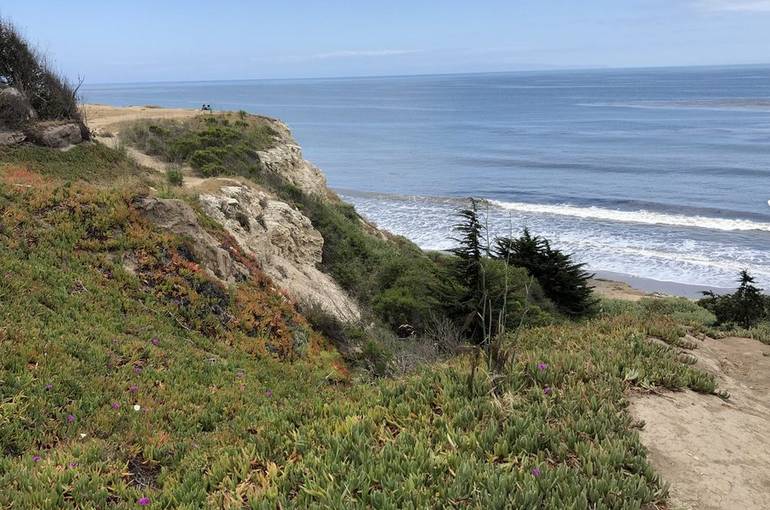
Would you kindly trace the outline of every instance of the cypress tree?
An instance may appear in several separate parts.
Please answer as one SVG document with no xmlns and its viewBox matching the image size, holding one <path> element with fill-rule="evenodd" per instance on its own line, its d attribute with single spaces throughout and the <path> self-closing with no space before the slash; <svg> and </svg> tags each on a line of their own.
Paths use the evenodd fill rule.
<svg viewBox="0 0 770 510">
<path fill-rule="evenodd" d="M 704 298 L 697 303 L 714 313 L 719 324 L 727 324 L 734 323 L 748 329 L 769 316 L 767 308 L 770 303 L 770 299 L 761 293 L 762 289 L 755 286 L 755 279 L 745 270 L 741 270 L 738 281 L 739 286 L 735 293 L 723 295 L 716 295 L 710 291 L 703 292 Z"/>
<path fill-rule="evenodd" d="M 493 256 L 513 266 L 526 268 L 531 275 L 537 280 L 546 295 L 563 313 L 573 316 L 585 315 L 591 311 L 595 303 L 589 281 L 594 276 L 584 270 L 585 264 L 573 262 L 572 256 L 552 247 L 547 239 L 532 235 L 526 227 L 520 238 L 505 237 L 496 239 Z"/>
<path fill-rule="evenodd" d="M 484 305 L 486 298 L 486 293 L 484 277 L 483 256 L 487 253 L 486 244 L 486 229 L 479 219 L 478 206 L 476 199 L 471 198 L 469 207 L 459 210 L 457 214 L 461 220 L 452 228 L 459 236 L 453 239 L 460 245 L 451 250 L 457 258 L 455 269 L 455 276 L 462 288 L 455 314 L 461 318 L 462 326 L 471 342 L 481 344 L 484 339 Z"/>
</svg>

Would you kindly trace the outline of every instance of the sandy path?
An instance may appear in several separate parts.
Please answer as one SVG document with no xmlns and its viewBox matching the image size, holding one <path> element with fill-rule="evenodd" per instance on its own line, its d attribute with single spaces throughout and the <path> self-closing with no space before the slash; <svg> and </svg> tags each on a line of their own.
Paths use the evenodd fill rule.
<svg viewBox="0 0 770 510">
<path fill-rule="evenodd" d="M 159 108 L 138 106 L 126 107 L 117 107 L 95 104 L 84 104 L 83 109 L 88 127 L 94 132 L 97 141 L 114 148 L 119 144 L 120 129 L 126 123 L 134 121 L 153 119 L 183 119 L 192 118 L 202 113 L 198 110 L 186 109 Z M 143 166 L 165 174 L 169 169 L 176 168 L 184 174 L 183 188 L 197 188 L 208 180 L 197 176 L 191 168 L 171 164 L 144 153 L 132 147 L 124 147 L 128 154 L 138 163 Z"/>
<path fill-rule="evenodd" d="M 114 135 L 118 134 L 121 123 L 132 121 L 151 119 L 178 119 L 191 118 L 201 114 L 200 110 L 167 108 L 159 108 L 140 106 L 118 107 L 96 104 L 84 104 L 82 106 L 87 125 L 100 136 L 108 132 Z"/>
<path fill-rule="evenodd" d="M 642 441 L 648 449 L 650 461 L 670 487 L 672 509 L 770 509 L 770 347 L 751 339 L 727 338 L 722 340 L 706 339 L 698 342 L 698 348 L 691 352 L 698 358 L 697 367 L 716 375 L 720 389 L 730 393 L 730 399 L 724 400 L 714 395 L 703 395 L 689 391 L 659 395 L 637 395 L 631 398 L 631 411 L 635 418 L 644 420 L 645 426 L 641 432 Z"/>
</svg>

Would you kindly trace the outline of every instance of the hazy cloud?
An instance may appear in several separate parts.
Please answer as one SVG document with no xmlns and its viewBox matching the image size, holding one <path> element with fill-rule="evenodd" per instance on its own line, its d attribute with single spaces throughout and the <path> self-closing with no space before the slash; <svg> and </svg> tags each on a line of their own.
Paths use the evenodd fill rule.
<svg viewBox="0 0 770 510">
<path fill-rule="evenodd" d="M 701 0 L 700 4 L 708 10 L 717 11 L 759 12 L 770 12 L 770 0 Z"/>
<path fill-rule="evenodd" d="M 421 50 L 409 50 L 387 49 L 381 50 L 346 50 L 323 53 L 313 55 L 308 58 L 319 59 L 345 58 L 366 57 L 395 56 L 419 53 Z"/>
</svg>

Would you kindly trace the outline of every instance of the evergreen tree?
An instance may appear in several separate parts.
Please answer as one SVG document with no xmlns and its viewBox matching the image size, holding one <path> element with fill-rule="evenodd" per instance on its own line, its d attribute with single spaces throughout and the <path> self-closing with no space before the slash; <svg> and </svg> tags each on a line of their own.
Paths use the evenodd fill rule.
<svg viewBox="0 0 770 510">
<path fill-rule="evenodd" d="M 770 299 L 761 293 L 762 289 L 755 286 L 755 279 L 745 270 L 741 270 L 738 281 L 739 285 L 738 289 L 732 294 L 717 295 L 710 291 L 703 292 L 704 298 L 698 301 L 699 305 L 714 313 L 719 324 L 736 324 L 746 328 L 750 328 L 769 316 Z"/>
<path fill-rule="evenodd" d="M 573 316 L 579 316 L 589 313 L 595 303 L 589 281 L 594 276 L 583 269 L 585 264 L 573 262 L 571 256 L 551 247 L 549 241 L 539 236 L 534 236 L 525 228 L 520 238 L 498 238 L 495 243 L 493 256 L 513 266 L 526 268 L 538 282 L 546 295 L 563 313 Z"/>
<path fill-rule="evenodd" d="M 458 242 L 459 246 L 451 250 L 456 256 L 455 276 L 462 288 L 455 314 L 461 318 L 462 326 L 471 341 L 480 345 L 485 339 L 484 310 L 486 299 L 486 290 L 484 274 L 483 256 L 487 253 L 486 242 L 486 229 L 479 219 L 477 200 L 470 198 L 470 207 L 459 210 L 457 214 L 461 220 L 452 228 L 459 236 L 453 239 Z"/>
<path fill-rule="evenodd" d="M 734 295 L 734 301 L 735 321 L 746 328 L 756 325 L 765 315 L 765 299 L 761 292 L 762 289 L 755 286 L 755 279 L 749 275 L 746 270 L 741 270 L 739 277 L 739 287 Z"/>
</svg>

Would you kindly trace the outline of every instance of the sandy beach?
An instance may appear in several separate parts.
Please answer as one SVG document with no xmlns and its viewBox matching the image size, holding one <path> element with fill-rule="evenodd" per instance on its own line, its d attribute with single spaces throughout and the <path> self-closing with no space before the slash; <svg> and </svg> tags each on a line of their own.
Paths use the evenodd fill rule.
<svg viewBox="0 0 770 510">
<path fill-rule="evenodd" d="M 718 294 L 731 292 L 735 289 L 720 287 L 695 285 L 644 278 L 617 272 L 597 270 L 592 283 L 596 291 L 604 296 L 612 298 L 637 300 L 644 296 L 655 295 L 678 296 L 693 299 L 699 299 L 704 291 L 712 291 Z"/>
</svg>

